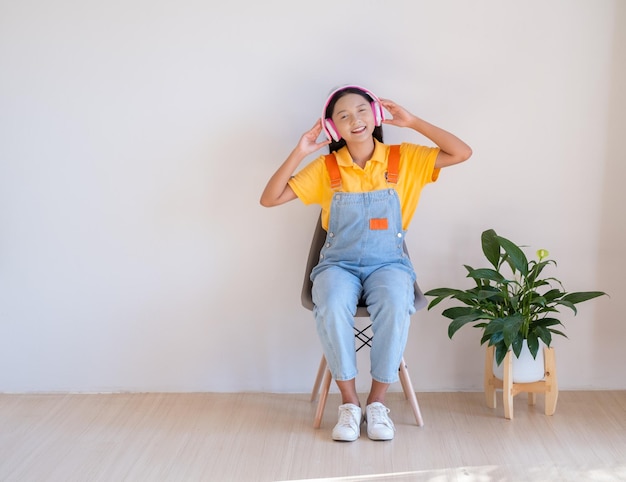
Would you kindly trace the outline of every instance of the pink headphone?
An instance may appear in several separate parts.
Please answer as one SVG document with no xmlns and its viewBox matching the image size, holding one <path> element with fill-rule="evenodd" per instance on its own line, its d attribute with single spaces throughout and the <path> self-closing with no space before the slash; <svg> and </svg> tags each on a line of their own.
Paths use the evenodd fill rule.
<svg viewBox="0 0 626 482">
<path fill-rule="evenodd" d="M 371 100 L 370 104 L 373 112 L 376 126 L 381 126 L 384 119 L 384 112 L 379 99 L 374 93 L 369 90 L 357 85 L 344 85 L 332 91 L 325 102 L 322 113 L 323 124 L 323 129 L 327 138 L 336 142 L 338 142 L 341 138 L 331 118 L 326 117 L 326 111 L 334 96 L 339 92 L 349 88 L 354 88 L 359 90 L 368 96 Z"/>
</svg>

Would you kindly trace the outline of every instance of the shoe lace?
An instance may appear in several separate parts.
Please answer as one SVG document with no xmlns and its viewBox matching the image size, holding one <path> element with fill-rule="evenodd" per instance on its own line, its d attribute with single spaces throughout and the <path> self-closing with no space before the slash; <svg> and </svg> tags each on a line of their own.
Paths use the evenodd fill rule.
<svg viewBox="0 0 626 482">
<path fill-rule="evenodd" d="M 391 411 L 387 407 L 381 406 L 375 406 L 370 408 L 371 425 L 381 424 L 385 425 L 389 427 L 393 427 L 393 424 L 387 415 Z"/>
<path fill-rule="evenodd" d="M 351 410 L 348 408 L 342 408 L 340 411 L 339 419 L 338 421 L 338 425 L 352 427 L 355 422 L 355 417 Z"/>
</svg>

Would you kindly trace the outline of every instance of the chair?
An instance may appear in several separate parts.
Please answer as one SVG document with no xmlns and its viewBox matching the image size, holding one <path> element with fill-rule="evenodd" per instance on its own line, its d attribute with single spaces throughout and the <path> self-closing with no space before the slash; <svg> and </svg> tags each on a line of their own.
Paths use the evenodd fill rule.
<svg viewBox="0 0 626 482">
<path fill-rule="evenodd" d="M 318 219 L 313 235 L 307 262 L 301 294 L 301 302 L 304 307 L 312 311 L 314 306 L 312 299 L 312 282 L 310 278 L 310 273 L 319 261 L 319 254 L 326 238 L 326 232 L 321 225 L 321 219 Z M 311 397 L 312 402 L 319 396 L 314 423 L 314 428 L 319 428 L 330 388 L 332 377 L 324 355 L 322 355 Z M 399 369 L 399 378 L 406 398 L 410 404 L 418 426 L 423 426 L 423 421 L 416 395 L 411 382 L 407 366 L 403 356 Z M 361 330 L 355 326 L 355 337 L 360 345 L 355 349 L 358 351 L 365 346 L 371 346 L 372 336 L 364 333 L 371 327 L 371 323 Z M 415 292 L 415 307 L 416 311 L 426 306 L 427 301 L 416 281 L 414 286 Z M 370 317 L 365 304 L 358 304 L 355 317 Z M 408 254 L 406 243 L 403 250 Z"/>
</svg>

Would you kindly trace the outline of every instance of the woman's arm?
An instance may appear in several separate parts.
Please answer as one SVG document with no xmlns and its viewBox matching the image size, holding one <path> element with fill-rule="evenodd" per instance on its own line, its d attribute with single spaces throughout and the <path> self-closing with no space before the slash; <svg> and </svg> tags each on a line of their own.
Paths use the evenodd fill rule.
<svg viewBox="0 0 626 482">
<path fill-rule="evenodd" d="M 310 130 L 303 134 L 298 144 L 283 163 L 269 180 L 260 198 L 260 205 L 267 207 L 271 207 L 280 205 L 290 201 L 297 197 L 295 193 L 287 183 L 303 159 L 310 154 L 329 144 L 331 141 L 316 142 L 322 130 L 321 119 Z"/>
<path fill-rule="evenodd" d="M 472 154 L 471 148 L 464 142 L 454 135 L 412 114 L 392 101 L 385 99 L 381 99 L 381 105 L 392 114 L 393 118 L 383 121 L 387 124 L 394 125 L 400 127 L 408 127 L 413 129 L 426 137 L 436 144 L 440 149 L 434 168 L 441 168 L 460 163 L 468 159 Z"/>
</svg>

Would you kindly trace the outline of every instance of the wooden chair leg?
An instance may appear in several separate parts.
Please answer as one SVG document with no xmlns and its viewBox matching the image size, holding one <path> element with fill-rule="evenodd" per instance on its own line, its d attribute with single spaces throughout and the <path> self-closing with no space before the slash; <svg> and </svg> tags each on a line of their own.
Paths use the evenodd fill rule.
<svg viewBox="0 0 626 482">
<path fill-rule="evenodd" d="M 545 415 L 552 415 L 555 413 L 558 396 L 558 386 L 556 374 L 556 364 L 554 350 L 553 348 L 545 348 L 544 351 L 545 375 L 546 393 L 545 391 Z"/>
<path fill-rule="evenodd" d="M 423 426 L 424 424 L 423 420 L 417 399 L 416 395 L 411 382 L 409 373 L 404 358 L 402 358 L 399 373 L 401 384 L 406 397 L 410 404 L 412 409 L 418 426 Z"/>
<path fill-rule="evenodd" d="M 330 388 L 332 377 L 330 370 L 326 368 L 322 384 L 315 416 L 314 425 L 314 429 L 320 428 L 325 406 Z"/>
<path fill-rule="evenodd" d="M 316 400 L 319 394 L 319 391 L 322 380 L 327 367 L 327 362 L 324 355 L 322 356 L 315 381 L 312 391 L 310 401 L 312 402 Z"/>
<path fill-rule="evenodd" d="M 486 352 L 484 370 L 484 391 L 486 399 L 486 406 L 493 409 L 497 407 L 496 392 L 496 388 L 494 382 L 493 365 L 495 346 L 488 346 Z"/>
<path fill-rule="evenodd" d="M 503 362 L 504 366 L 503 383 L 503 396 L 504 414 L 506 419 L 513 419 L 513 383 L 512 362 L 511 357 L 513 352 L 509 351 L 505 357 Z"/>
<path fill-rule="evenodd" d="M 311 401 L 315 401 L 315 399 L 319 397 L 314 420 L 314 428 L 320 428 L 323 415 L 332 380 L 332 376 L 328 367 L 326 359 L 322 356 L 311 396 Z M 423 420 L 417 399 L 410 377 L 406 363 L 403 357 L 399 369 L 399 378 L 406 398 L 410 404 L 418 426 L 424 426 Z"/>
<path fill-rule="evenodd" d="M 405 362 L 404 358 L 402 358 L 401 363 L 399 369 L 399 378 L 403 391 L 406 400 L 409 400 L 410 397 L 409 392 L 409 384 L 411 384 L 410 378 L 407 385 L 407 377 L 408 369 Z"/>
</svg>

